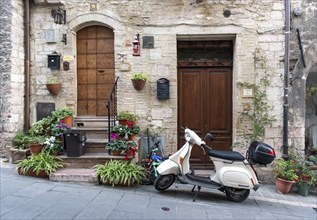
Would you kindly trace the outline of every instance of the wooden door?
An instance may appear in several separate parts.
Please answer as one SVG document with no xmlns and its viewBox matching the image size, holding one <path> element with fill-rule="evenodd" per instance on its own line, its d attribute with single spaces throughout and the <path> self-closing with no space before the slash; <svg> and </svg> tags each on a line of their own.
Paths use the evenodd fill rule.
<svg viewBox="0 0 317 220">
<path fill-rule="evenodd" d="M 102 26 L 90 26 L 85 28 L 84 28 L 77 32 L 77 91 L 78 95 L 77 106 L 77 114 L 80 116 L 103 116 L 107 115 L 106 102 L 108 99 L 115 80 L 114 67 L 114 37 L 113 30 Z"/>
<path fill-rule="evenodd" d="M 178 46 L 178 129 L 178 149 L 185 143 L 184 136 L 184 131 L 179 127 L 187 127 L 195 131 L 200 137 L 204 137 L 207 132 L 210 132 L 216 137 L 212 143 L 208 142 L 207 144 L 218 150 L 230 150 L 232 143 L 232 55 L 232 44 L 229 42 L 216 42 L 218 43 L 208 42 L 195 42 L 181 42 Z M 191 155 L 191 164 L 197 169 L 209 169 L 212 165 L 208 156 L 204 155 L 200 147 L 195 146 Z M 215 63 L 214 59 L 215 57 L 219 57 Z"/>
</svg>

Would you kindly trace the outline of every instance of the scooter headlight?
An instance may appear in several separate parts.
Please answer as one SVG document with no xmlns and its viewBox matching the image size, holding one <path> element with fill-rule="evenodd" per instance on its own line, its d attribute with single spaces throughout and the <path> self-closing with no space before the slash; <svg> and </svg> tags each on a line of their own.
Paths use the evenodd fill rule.
<svg viewBox="0 0 317 220">
<path fill-rule="evenodd" d="M 191 136 L 189 132 L 185 132 L 185 139 L 188 143 L 191 139 Z"/>
</svg>

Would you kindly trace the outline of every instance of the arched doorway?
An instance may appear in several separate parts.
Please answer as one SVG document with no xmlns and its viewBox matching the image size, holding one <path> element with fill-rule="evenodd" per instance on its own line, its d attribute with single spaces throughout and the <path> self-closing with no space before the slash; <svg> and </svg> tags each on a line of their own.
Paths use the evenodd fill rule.
<svg viewBox="0 0 317 220">
<path fill-rule="evenodd" d="M 115 80 L 114 65 L 114 34 L 112 29 L 98 25 L 83 28 L 77 32 L 77 94 L 78 92 L 77 101 L 77 116 L 103 116 L 107 115 L 106 102 L 108 99 Z"/>
</svg>

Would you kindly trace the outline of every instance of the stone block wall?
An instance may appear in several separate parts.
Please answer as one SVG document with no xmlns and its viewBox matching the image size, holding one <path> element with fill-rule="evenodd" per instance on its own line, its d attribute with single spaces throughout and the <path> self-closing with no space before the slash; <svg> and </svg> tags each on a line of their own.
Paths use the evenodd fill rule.
<svg viewBox="0 0 317 220">
<path fill-rule="evenodd" d="M 21 1 L 0 1 L 0 22 L 1 26 L 0 31 L 1 44 L 0 49 L 0 73 L 1 71 L 0 80 L 1 85 L 0 88 L 0 152 L 3 152 L 6 146 L 11 145 L 11 140 L 16 132 L 23 131 L 24 119 L 24 53 L 23 24 L 23 5 Z"/>
</svg>

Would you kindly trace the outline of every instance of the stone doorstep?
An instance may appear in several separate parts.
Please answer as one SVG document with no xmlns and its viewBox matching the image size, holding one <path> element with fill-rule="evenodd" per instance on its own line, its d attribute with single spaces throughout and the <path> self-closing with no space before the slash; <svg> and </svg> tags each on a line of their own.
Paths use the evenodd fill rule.
<svg viewBox="0 0 317 220">
<path fill-rule="evenodd" d="M 60 169 L 55 172 L 50 174 L 49 179 L 49 180 L 59 182 L 68 182 L 85 183 L 97 185 L 99 185 L 99 182 L 98 177 L 93 169 L 89 169 L 77 168 L 79 169 L 63 168 L 65 169 Z"/>
</svg>

